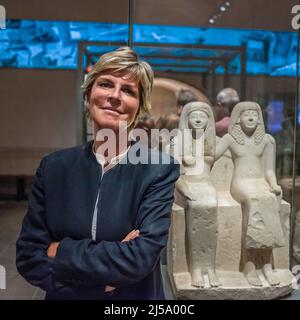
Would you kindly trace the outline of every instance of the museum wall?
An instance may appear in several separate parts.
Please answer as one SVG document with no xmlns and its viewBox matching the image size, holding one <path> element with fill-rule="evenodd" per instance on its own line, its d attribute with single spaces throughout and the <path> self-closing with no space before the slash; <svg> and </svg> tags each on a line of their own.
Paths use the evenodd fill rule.
<svg viewBox="0 0 300 320">
<path fill-rule="evenodd" d="M 289 99 L 294 108 L 296 84 L 296 79 L 293 77 L 281 77 L 255 76 L 251 76 L 247 75 L 247 81 L 246 100 L 256 100 L 260 102 L 268 101 L 268 99 L 281 99 L 285 100 Z M 197 88 L 206 94 L 213 104 L 217 93 L 224 88 L 224 75 L 217 75 L 215 81 L 215 86 L 213 91 L 212 84 L 212 77 L 208 75 L 206 81 L 201 74 L 181 73 L 158 72 L 158 76 L 179 80 Z M 227 86 L 235 88 L 240 93 L 241 78 L 239 76 L 231 75 L 228 78 L 228 82 Z"/>
<path fill-rule="evenodd" d="M 0 94 L 1 98 L 0 125 L 0 147 L 31 148 L 61 148 L 76 145 L 76 98 L 77 72 L 72 70 L 51 70 L 29 69 L 0 69 Z M 295 78 L 269 77 L 257 77 L 247 77 L 247 98 L 260 101 L 281 97 L 286 101 L 294 102 Z M 202 76 L 197 74 L 171 73 L 161 73 L 157 74 L 162 77 L 167 77 L 182 81 L 203 91 Z M 229 85 L 239 90 L 241 78 L 233 76 L 229 78 Z M 223 88 L 223 76 L 217 76 L 215 93 Z M 211 94 L 211 79 L 207 79 L 208 90 L 204 90 L 213 102 L 214 98 Z"/>
<path fill-rule="evenodd" d="M 76 71 L 60 70 L 18 69 L 0 69 L 0 95 L 1 99 L 0 118 L 0 148 L 61 148 L 76 145 Z"/>
<path fill-rule="evenodd" d="M 105 4 L 105 10 L 100 4 L 99 0 L 84 0 L 84 4 L 82 0 L 38 0 L 40 1 L 32 0 L 1 0 L 1 4 L 6 8 L 7 17 L 11 19 L 28 19 L 51 20 L 78 21 L 93 21 L 104 22 L 123 23 L 127 23 L 128 5 L 127 1 L 114 0 L 106 1 Z"/>
<path fill-rule="evenodd" d="M 68 20 L 72 21 L 92 21 L 122 23 L 127 23 L 128 4 L 128 0 L 115 0 L 105 1 L 105 10 L 98 0 L 85 0 L 83 5 L 83 0 L 42 0 L 38 1 L 34 0 L 1 0 L 1 4 L 6 7 L 8 17 L 14 19 Z M 135 0 L 133 8 L 134 10 L 134 23 L 147 24 L 199 26 L 207 24 L 210 16 L 213 15 L 220 4 L 221 0 L 191 0 L 187 1 L 179 0 Z M 281 1 L 265 0 L 243 0 L 236 1 L 229 15 L 224 15 L 219 26 L 224 27 L 266 29 L 291 31 L 290 22 L 291 16 L 289 10 L 283 10 L 283 5 Z M 298 2 L 294 0 L 284 0 L 284 7 L 290 8 Z M 269 8 L 269 12 L 266 12 L 265 8 Z"/>
</svg>

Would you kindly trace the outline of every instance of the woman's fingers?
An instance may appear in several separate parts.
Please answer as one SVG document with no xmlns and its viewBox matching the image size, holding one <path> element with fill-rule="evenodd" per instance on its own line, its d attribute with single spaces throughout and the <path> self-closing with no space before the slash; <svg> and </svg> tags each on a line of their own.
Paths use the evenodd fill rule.
<svg viewBox="0 0 300 320">
<path fill-rule="evenodd" d="M 128 233 L 124 239 L 123 238 L 122 242 L 126 242 L 134 239 L 139 236 L 139 230 L 132 230 L 132 231 Z"/>
<path fill-rule="evenodd" d="M 105 287 L 105 293 L 110 292 L 116 289 L 117 288 L 107 285 Z"/>
<path fill-rule="evenodd" d="M 122 241 L 123 242 L 129 241 L 134 239 L 139 236 L 139 230 L 134 230 L 132 231 L 128 234 L 126 236 Z"/>
<path fill-rule="evenodd" d="M 48 248 L 47 250 L 47 254 L 49 258 L 55 258 L 57 250 L 57 248 L 59 244 L 59 242 L 52 242 Z"/>
</svg>

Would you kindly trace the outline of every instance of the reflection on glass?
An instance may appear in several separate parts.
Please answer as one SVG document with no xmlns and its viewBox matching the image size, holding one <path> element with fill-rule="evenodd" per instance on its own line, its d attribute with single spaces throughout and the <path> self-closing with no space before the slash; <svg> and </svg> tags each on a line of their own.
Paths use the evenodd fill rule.
<svg viewBox="0 0 300 320">
<path fill-rule="evenodd" d="M 292 32 L 278 32 L 259 30 L 228 29 L 216 28 L 186 27 L 151 25 L 134 25 L 134 42 L 147 44 L 152 43 L 154 47 L 137 49 L 140 55 L 149 56 L 165 55 L 169 58 L 175 57 L 214 58 L 229 58 L 228 73 L 233 74 L 240 74 L 240 59 L 235 50 L 230 50 L 229 46 L 239 47 L 243 45 L 247 45 L 247 74 L 252 75 L 263 74 L 273 76 L 295 76 L 296 68 L 296 35 Z M 0 67 L 33 68 L 77 68 L 77 41 L 122 42 L 126 43 L 128 36 L 128 24 L 56 21 L 20 20 L 8 20 L 6 29 L 0 31 Z M 170 48 L 166 49 L 155 47 L 155 44 L 185 44 L 201 46 L 201 49 Z M 194 68 L 193 72 L 198 72 L 197 65 L 204 63 L 200 60 L 189 62 Z M 173 71 L 190 71 L 192 70 L 179 69 L 177 65 Z M 217 68 L 216 73 L 224 73 L 224 68 Z M 173 63 L 165 59 L 163 63 L 169 66 Z M 212 49 L 208 46 L 222 46 L 218 49 Z M 187 62 L 180 61 L 181 66 L 186 66 Z M 103 54 L 98 48 L 97 56 Z M 97 54 L 90 48 L 92 54 Z"/>
</svg>

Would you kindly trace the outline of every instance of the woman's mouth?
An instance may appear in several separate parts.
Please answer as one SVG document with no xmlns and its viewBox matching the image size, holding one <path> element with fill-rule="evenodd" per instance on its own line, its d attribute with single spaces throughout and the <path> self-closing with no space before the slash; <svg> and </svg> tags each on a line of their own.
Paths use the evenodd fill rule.
<svg viewBox="0 0 300 320">
<path fill-rule="evenodd" d="M 121 113 L 119 111 L 109 108 L 100 108 L 103 110 L 108 113 L 112 115 L 117 115 L 118 117 Z"/>
</svg>

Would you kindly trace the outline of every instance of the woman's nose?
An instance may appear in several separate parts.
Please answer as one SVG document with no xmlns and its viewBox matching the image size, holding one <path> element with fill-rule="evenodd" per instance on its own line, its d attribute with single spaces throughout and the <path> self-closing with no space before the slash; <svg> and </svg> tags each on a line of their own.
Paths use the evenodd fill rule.
<svg viewBox="0 0 300 320">
<path fill-rule="evenodd" d="M 109 97 L 112 98 L 116 99 L 120 99 L 120 89 L 118 88 L 114 88 L 110 94 Z"/>
</svg>

